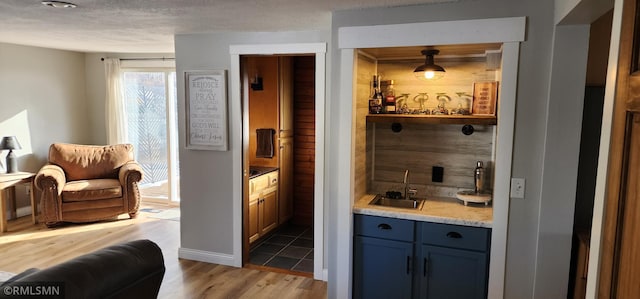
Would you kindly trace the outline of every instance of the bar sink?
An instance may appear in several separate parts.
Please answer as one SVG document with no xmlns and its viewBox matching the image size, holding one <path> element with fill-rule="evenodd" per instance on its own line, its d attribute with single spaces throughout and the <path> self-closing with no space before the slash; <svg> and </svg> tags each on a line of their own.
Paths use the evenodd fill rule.
<svg viewBox="0 0 640 299">
<path fill-rule="evenodd" d="M 368 205 L 375 205 L 388 207 L 408 209 L 415 209 L 419 210 L 422 209 L 425 200 L 421 198 L 409 199 L 394 199 L 386 197 L 382 195 L 378 194 L 374 198 Z"/>
</svg>

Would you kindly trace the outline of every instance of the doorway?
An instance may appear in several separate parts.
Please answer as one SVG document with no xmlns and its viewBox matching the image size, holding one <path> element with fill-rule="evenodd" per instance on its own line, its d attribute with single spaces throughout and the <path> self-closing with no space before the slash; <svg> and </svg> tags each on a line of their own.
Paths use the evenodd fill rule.
<svg viewBox="0 0 640 299">
<path fill-rule="evenodd" d="M 325 65 L 326 43 L 310 43 L 308 44 L 277 44 L 255 45 L 236 45 L 230 47 L 231 61 L 230 81 L 231 101 L 236 102 L 243 116 L 243 126 L 242 130 L 243 136 L 249 136 L 248 116 L 245 109 L 249 105 L 244 100 L 249 91 L 250 85 L 247 77 L 248 84 L 242 84 L 241 56 L 261 55 L 270 56 L 274 55 L 285 56 L 309 56 L 313 57 L 315 89 L 313 93 L 315 100 L 315 110 L 314 114 L 315 134 L 314 141 L 315 145 L 313 173 L 313 228 L 312 236 L 313 248 L 312 252 L 313 260 L 313 278 L 327 281 L 327 271 L 324 265 L 324 254 L 325 250 L 324 233 L 325 228 L 324 217 L 324 159 L 325 153 L 324 136 L 325 90 Z M 245 212 L 249 210 L 244 201 L 239 198 L 234 203 L 234 216 L 234 256 L 239 266 L 244 266 L 248 260 L 250 247 L 244 233 L 248 226 L 248 213 L 245 217 Z M 245 155 L 248 151 L 248 143 L 244 143 L 242 149 L 237 151 L 234 155 L 233 163 L 238 169 L 242 169 L 243 180 L 245 184 L 236 187 L 243 190 L 242 194 L 243 200 L 249 191 L 249 184 L 247 184 L 250 169 L 244 167 L 250 165 L 245 160 Z M 264 198 L 266 203 L 269 199 Z"/>
<path fill-rule="evenodd" d="M 243 97 L 245 118 L 244 123 L 249 132 L 242 138 L 245 145 L 243 171 L 248 174 L 244 182 L 249 190 L 244 196 L 244 225 L 243 239 L 245 248 L 243 262 L 253 267 L 274 269 L 310 276 L 313 272 L 313 218 L 315 151 L 315 57 L 311 55 L 246 55 L 241 57 L 241 75 L 245 93 Z"/>
<path fill-rule="evenodd" d="M 613 9 L 601 16 L 590 25 L 589 46 L 586 74 L 586 82 L 582 121 L 575 201 L 572 244 L 568 291 L 568 298 L 585 298 L 590 246 L 592 223 L 594 212 L 594 204 L 599 153 L 607 70 L 613 15 Z"/>
</svg>

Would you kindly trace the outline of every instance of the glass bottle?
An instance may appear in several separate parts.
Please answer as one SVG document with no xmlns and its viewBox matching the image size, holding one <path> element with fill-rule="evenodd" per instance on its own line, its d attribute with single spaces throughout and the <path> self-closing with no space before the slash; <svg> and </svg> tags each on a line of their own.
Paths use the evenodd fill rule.
<svg viewBox="0 0 640 299">
<path fill-rule="evenodd" d="M 378 114 L 382 113 L 382 108 L 383 110 L 382 103 L 383 105 L 382 98 L 383 100 L 382 94 L 379 89 L 378 86 L 378 77 L 374 74 L 372 84 L 373 88 L 372 89 L 372 93 L 369 99 L 369 113 L 372 114 Z"/>
<path fill-rule="evenodd" d="M 394 84 L 394 80 L 390 80 L 385 93 L 384 109 L 385 113 L 395 114 L 397 110 L 396 107 L 396 99 L 395 92 L 393 84 Z"/>
</svg>

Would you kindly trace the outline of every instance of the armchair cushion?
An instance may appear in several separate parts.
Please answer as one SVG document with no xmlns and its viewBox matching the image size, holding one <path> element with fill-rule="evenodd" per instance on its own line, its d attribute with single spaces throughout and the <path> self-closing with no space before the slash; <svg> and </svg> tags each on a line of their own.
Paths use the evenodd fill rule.
<svg viewBox="0 0 640 299">
<path fill-rule="evenodd" d="M 133 146 L 130 144 L 122 144 L 103 146 L 79 146 L 72 144 L 56 143 L 51 146 L 49 152 L 49 163 L 58 165 L 64 170 L 67 177 L 67 181 L 71 181 L 87 179 L 108 178 L 112 178 L 117 179 L 119 168 L 129 161 L 133 160 Z"/>
<path fill-rule="evenodd" d="M 62 201 L 64 202 L 87 201 L 122 197 L 122 187 L 119 181 L 115 179 L 95 179 L 91 180 L 81 180 L 68 182 L 65 187 L 62 193 Z"/>
</svg>

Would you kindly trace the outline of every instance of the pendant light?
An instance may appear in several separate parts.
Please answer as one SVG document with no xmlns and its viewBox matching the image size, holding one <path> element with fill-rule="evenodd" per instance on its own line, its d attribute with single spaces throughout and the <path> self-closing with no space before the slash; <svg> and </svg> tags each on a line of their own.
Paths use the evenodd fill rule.
<svg viewBox="0 0 640 299">
<path fill-rule="evenodd" d="M 414 74 L 418 79 L 423 80 L 436 80 L 441 78 L 444 76 L 445 70 L 444 68 L 434 63 L 434 55 L 439 54 L 439 50 L 433 49 L 426 49 L 421 51 L 422 54 L 426 56 L 424 64 L 419 66 L 414 70 Z"/>
</svg>

